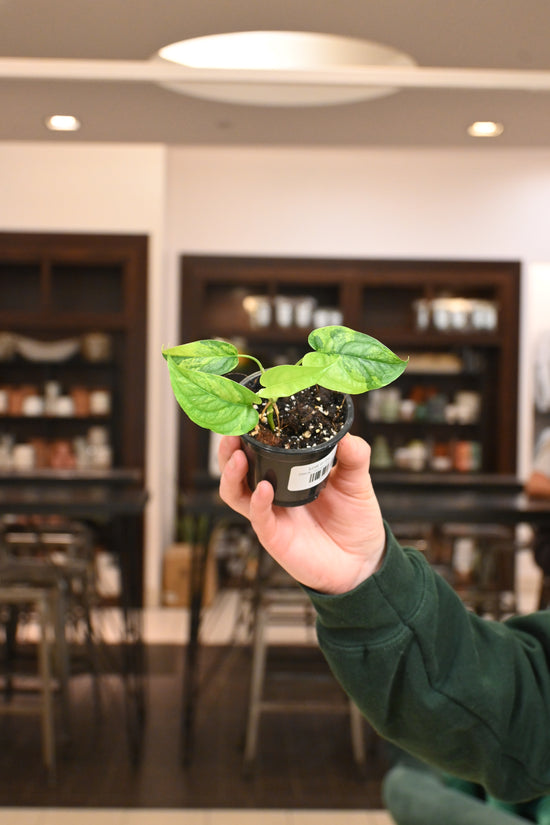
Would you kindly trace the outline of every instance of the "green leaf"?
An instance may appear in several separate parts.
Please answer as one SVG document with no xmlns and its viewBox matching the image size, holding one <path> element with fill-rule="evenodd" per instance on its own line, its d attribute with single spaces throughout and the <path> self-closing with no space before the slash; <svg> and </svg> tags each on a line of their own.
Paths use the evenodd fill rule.
<svg viewBox="0 0 550 825">
<path fill-rule="evenodd" d="M 309 344 L 315 351 L 304 356 L 303 366 L 324 370 L 321 384 L 328 389 L 357 395 L 366 391 L 383 387 L 395 380 L 406 369 L 407 361 L 400 358 L 378 340 L 370 336 L 342 326 L 326 326 L 311 332 L 308 339 Z"/>
<path fill-rule="evenodd" d="M 229 379 L 219 375 L 187 369 L 170 357 L 168 365 L 171 384 L 175 396 L 181 407 L 193 422 L 214 432 L 224 435 L 240 435 L 253 429 L 258 422 L 259 415 L 254 405 L 259 403 L 259 397 L 248 388 Z"/>
<path fill-rule="evenodd" d="M 328 354 L 320 352 L 310 352 L 304 358 L 304 363 L 308 367 L 315 368 L 320 376 L 318 383 L 327 389 L 350 394 L 360 394 L 374 387 L 367 386 L 366 381 L 360 377 L 356 378 L 352 375 L 346 372 L 342 367 L 342 361 L 341 357 L 335 354 Z"/>
<path fill-rule="evenodd" d="M 163 350 L 163 355 L 168 362 L 171 360 L 187 369 L 222 375 L 235 369 L 239 360 L 239 354 L 237 348 L 230 342 L 214 340 L 199 340 Z"/>
<path fill-rule="evenodd" d="M 309 368 L 299 365 L 282 365 L 265 370 L 260 377 L 260 382 L 264 387 L 257 392 L 261 397 L 272 398 L 287 397 L 313 385 L 320 383 L 325 369 L 315 367 Z"/>
</svg>

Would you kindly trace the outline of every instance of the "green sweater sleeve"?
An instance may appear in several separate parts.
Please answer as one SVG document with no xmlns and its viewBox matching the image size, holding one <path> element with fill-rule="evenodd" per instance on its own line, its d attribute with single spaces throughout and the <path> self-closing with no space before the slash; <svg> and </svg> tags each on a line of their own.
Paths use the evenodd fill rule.
<svg viewBox="0 0 550 825">
<path fill-rule="evenodd" d="M 381 569 L 351 592 L 333 597 L 308 590 L 318 614 L 317 628 L 319 643 L 336 677 L 379 734 L 432 766 L 484 786 L 488 793 L 502 800 L 519 801 L 550 793 L 550 610 L 499 622 L 485 620 L 468 611 L 452 589 L 414 548 L 401 548 L 387 527 L 387 550 Z"/>
</svg>

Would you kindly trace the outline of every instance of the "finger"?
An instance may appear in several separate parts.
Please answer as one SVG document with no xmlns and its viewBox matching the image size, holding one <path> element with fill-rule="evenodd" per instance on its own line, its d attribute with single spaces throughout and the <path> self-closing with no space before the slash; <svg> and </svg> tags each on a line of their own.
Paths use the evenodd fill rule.
<svg viewBox="0 0 550 825">
<path fill-rule="evenodd" d="M 338 444 L 337 458 L 340 464 L 347 472 L 358 470 L 369 469 L 370 453 L 370 446 L 365 440 L 357 436 L 347 434 Z"/>
<path fill-rule="evenodd" d="M 278 522 L 276 514 L 273 508 L 274 488 L 269 482 L 264 480 L 259 482 L 251 496 L 249 508 L 249 517 L 258 539 L 264 548 L 271 552 L 275 547 L 277 543 L 277 538 Z"/>
<path fill-rule="evenodd" d="M 240 438 L 237 436 L 223 436 L 220 440 L 218 450 L 218 461 L 220 469 L 222 473 L 228 461 L 235 451 L 240 448 Z"/>
<path fill-rule="evenodd" d="M 250 518 L 258 528 L 265 530 L 271 523 L 272 527 L 275 523 L 275 518 L 272 507 L 274 496 L 274 489 L 270 482 L 264 480 L 258 483 L 250 501 Z"/>
<path fill-rule="evenodd" d="M 369 470 L 370 460 L 370 447 L 366 441 L 359 437 L 348 434 L 339 442 L 336 465 L 330 480 L 341 488 L 345 488 L 351 495 L 355 490 L 357 494 L 370 490 L 371 486 Z"/>
<path fill-rule="evenodd" d="M 226 462 L 223 472 L 220 479 L 219 492 L 221 499 L 237 512 L 247 517 L 249 514 L 249 507 L 251 494 L 247 482 L 246 477 L 248 466 L 247 458 L 242 450 L 235 450 Z"/>
</svg>

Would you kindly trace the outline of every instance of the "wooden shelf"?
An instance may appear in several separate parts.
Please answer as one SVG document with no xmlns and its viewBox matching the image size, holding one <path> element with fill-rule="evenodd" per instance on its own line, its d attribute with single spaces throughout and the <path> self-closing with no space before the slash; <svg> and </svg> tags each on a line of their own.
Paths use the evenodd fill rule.
<svg viewBox="0 0 550 825">
<path fill-rule="evenodd" d="M 0 433 L 10 436 L 16 441 L 29 439 L 35 426 L 37 436 L 42 436 L 46 428 L 55 428 L 56 437 L 61 437 L 64 425 L 70 438 L 74 435 L 76 427 L 97 424 L 105 425 L 109 431 L 115 466 L 143 468 L 145 437 L 146 294 L 147 290 L 147 238 L 142 236 L 113 235 L 0 233 L 0 329 L 37 340 L 53 341 L 100 332 L 110 335 L 113 353 L 109 360 L 93 362 L 79 354 L 65 360 L 32 361 L 19 355 L 1 362 L 3 388 L 9 391 L 27 385 L 35 385 L 42 395 L 44 382 L 53 380 L 59 383 L 63 394 L 69 394 L 72 388 L 80 386 L 93 390 L 109 388 L 111 408 L 109 415 L 66 416 L 44 415 L 3 415 L 0 419 Z"/>
<path fill-rule="evenodd" d="M 394 387 L 405 395 L 415 384 L 449 394 L 466 389 L 481 393 L 481 409 L 478 423 L 465 425 L 437 423 L 429 420 L 388 424 L 368 421 L 364 402 L 358 401 L 354 431 L 362 435 L 384 427 L 400 447 L 404 437 L 438 438 L 446 432 L 463 434 L 480 443 L 483 473 L 514 474 L 516 467 L 517 394 L 520 281 L 518 262 L 468 261 L 345 260 L 243 257 L 185 256 L 181 258 L 181 283 L 180 342 L 217 337 L 244 339 L 251 354 L 273 359 L 297 351 L 299 357 L 307 348 L 309 329 L 277 326 L 253 327 L 242 304 L 247 295 L 264 295 L 272 302 L 277 295 L 308 295 L 341 312 L 343 324 L 370 334 L 403 356 L 433 352 L 462 358 L 462 367 L 454 371 L 405 371 Z M 430 300 L 447 295 L 492 302 L 498 311 L 498 322 L 494 330 L 455 330 L 416 329 L 415 305 L 418 300 Z M 193 488 L 206 471 L 210 436 L 193 425 L 181 414 L 180 487 Z"/>
</svg>

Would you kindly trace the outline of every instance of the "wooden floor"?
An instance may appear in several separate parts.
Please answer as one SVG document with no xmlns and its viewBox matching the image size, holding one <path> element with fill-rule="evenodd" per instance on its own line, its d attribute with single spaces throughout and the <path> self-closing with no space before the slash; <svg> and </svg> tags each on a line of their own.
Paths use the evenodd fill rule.
<svg viewBox="0 0 550 825">
<path fill-rule="evenodd" d="M 89 675 L 72 677 L 73 743 L 68 747 L 59 746 L 57 783 L 50 786 L 41 762 L 38 719 L 0 716 L 0 816 L 7 825 L 62 825 L 64 821 L 102 825 L 148 825 L 154 815 L 156 825 L 234 825 L 255 821 L 255 825 L 303 825 L 315 819 L 316 825 L 386 825 L 390 821 L 382 809 L 381 780 L 388 766 L 383 744 L 373 737 L 365 775 L 360 775 L 353 761 L 348 726 L 343 716 L 273 714 L 262 721 L 257 769 L 249 779 L 243 776 L 242 759 L 250 661 L 248 649 L 234 633 L 238 602 L 234 593 L 221 593 L 205 614 L 202 633 L 204 644 L 200 661 L 201 685 L 196 724 L 196 744 L 193 761 L 187 769 L 182 766 L 180 744 L 182 678 L 188 614 L 184 609 L 149 609 L 144 612 L 144 632 L 147 643 L 147 697 L 142 758 L 136 767 L 130 760 L 126 731 L 124 695 L 120 679 L 109 665 L 109 644 L 100 681 L 101 709 L 95 713 Z M 522 613 L 534 609 L 541 577 L 528 554 L 519 554 L 519 600 Z M 276 651 L 307 660 L 315 646 L 315 633 L 311 628 L 289 638 L 280 633 Z M 296 686 L 278 682 L 277 689 L 295 691 Z M 101 629 L 107 642 L 110 638 L 107 626 Z M 113 639 L 120 638 L 115 621 Z M 305 688 L 315 694 L 316 683 Z"/>
<path fill-rule="evenodd" d="M 23 809 L 5 808 L 0 810 L 4 825 L 394 825 L 394 820 L 384 811 L 282 811 L 260 810 L 165 810 L 153 809 L 145 810 L 111 809 Z"/>
<path fill-rule="evenodd" d="M 37 718 L 0 717 L 0 806 L 11 807 L 135 809 L 234 809 L 375 811 L 381 809 L 380 782 L 387 767 L 382 744 L 373 738 L 366 776 L 359 773 L 353 759 L 346 715 L 267 714 L 262 721 L 257 765 L 252 777 L 243 776 L 242 759 L 250 661 L 249 649 L 244 646 L 204 646 L 200 661 L 201 683 L 193 758 L 188 768 L 182 766 L 180 746 L 181 697 L 184 650 L 183 645 L 147 645 L 147 699 L 142 758 L 136 767 L 129 758 L 122 682 L 118 675 L 108 672 L 100 678 L 101 706 L 99 715 L 94 711 L 90 677 L 86 674 L 72 677 L 73 742 L 67 747 L 60 747 L 56 785 L 50 785 L 41 764 L 39 727 Z M 293 646 L 273 648 L 274 661 L 306 664 L 303 690 L 310 694 L 338 689 L 319 675 L 326 666 L 316 648 Z M 273 683 L 278 691 L 297 691 L 297 683 L 288 684 L 282 679 Z M 342 701 L 338 691 L 333 701 Z"/>
</svg>

